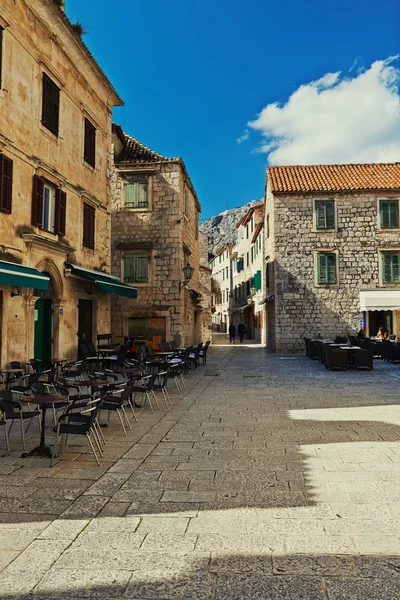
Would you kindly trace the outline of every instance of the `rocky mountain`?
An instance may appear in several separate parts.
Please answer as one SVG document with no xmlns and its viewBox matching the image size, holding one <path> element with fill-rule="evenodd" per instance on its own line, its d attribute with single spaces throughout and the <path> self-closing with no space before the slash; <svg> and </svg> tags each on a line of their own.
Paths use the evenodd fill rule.
<svg viewBox="0 0 400 600">
<path fill-rule="evenodd" d="M 214 255 L 222 248 L 228 244 L 236 242 L 237 231 L 236 226 L 240 218 L 253 206 L 264 201 L 262 199 L 251 201 L 243 206 L 226 210 L 212 217 L 200 225 L 201 230 L 209 235 L 209 254 Z"/>
</svg>

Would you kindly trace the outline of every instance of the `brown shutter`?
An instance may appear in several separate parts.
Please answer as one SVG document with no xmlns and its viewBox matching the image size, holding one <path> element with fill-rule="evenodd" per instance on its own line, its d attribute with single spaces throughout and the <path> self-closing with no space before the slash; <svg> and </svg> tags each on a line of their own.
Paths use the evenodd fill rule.
<svg viewBox="0 0 400 600">
<path fill-rule="evenodd" d="M 95 220 L 95 209 L 91 206 L 85 203 L 84 202 L 83 225 L 83 246 L 89 248 L 94 249 Z"/>
<path fill-rule="evenodd" d="M 4 31 L 2 27 L 0 27 L 0 89 L 2 89 L 2 71 L 3 53 L 3 31 Z"/>
<path fill-rule="evenodd" d="M 0 155 L 0 211 L 11 215 L 12 209 L 12 188 L 13 166 L 13 161 L 4 155 Z"/>
<path fill-rule="evenodd" d="M 96 129 L 89 120 L 85 117 L 84 124 L 84 159 L 87 163 L 93 167 L 95 167 L 95 160 L 96 138 Z"/>
<path fill-rule="evenodd" d="M 55 233 L 64 236 L 66 228 L 66 193 L 60 189 L 56 189 L 55 208 Z"/>
<path fill-rule="evenodd" d="M 56 84 L 43 72 L 42 101 L 42 124 L 55 135 L 58 136 L 59 130 L 59 119 L 60 97 L 60 90 Z"/>
<path fill-rule="evenodd" d="M 44 180 L 40 177 L 34 174 L 33 181 L 32 208 L 32 225 L 42 227 L 43 219 L 43 206 L 44 184 Z"/>
</svg>

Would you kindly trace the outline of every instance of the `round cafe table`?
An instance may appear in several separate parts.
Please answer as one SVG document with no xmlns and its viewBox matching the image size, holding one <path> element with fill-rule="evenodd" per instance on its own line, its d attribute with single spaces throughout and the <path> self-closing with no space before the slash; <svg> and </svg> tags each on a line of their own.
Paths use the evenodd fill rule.
<svg viewBox="0 0 400 600">
<path fill-rule="evenodd" d="M 45 421 L 47 408 L 50 406 L 64 403 L 68 400 L 67 397 L 57 394 L 36 394 L 25 401 L 23 397 L 19 400 L 29 402 L 32 404 L 36 404 L 42 411 L 41 424 L 41 431 L 40 444 L 29 452 L 24 452 L 20 457 L 24 458 L 35 455 L 40 456 L 46 456 L 51 458 L 52 454 L 51 449 L 46 445 L 45 436 Z"/>
<path fill-rule="evenodd" d="M 4 387 L 7 387 L 11 381 L 15 380 L 9 376 L 13 375 L 16 376 L 17 374 L 22 375 L 24 375 L 24 370 L 21 368 L 14 369 L 10 368 L 3 368 L 5 369 L 0 369 L 0 374 L 2 382 L 4 385 Z M 3 375 L 4 375 L 8 376 L 4 379 Z"/>
</svg>

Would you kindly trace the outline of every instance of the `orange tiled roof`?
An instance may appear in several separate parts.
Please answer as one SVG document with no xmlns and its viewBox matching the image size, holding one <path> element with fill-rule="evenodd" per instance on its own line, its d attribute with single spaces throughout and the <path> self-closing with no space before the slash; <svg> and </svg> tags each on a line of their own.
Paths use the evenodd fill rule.
<svg viewBox="0 0 400 600">
<path fill-rule="evenodd" d="M 373 163 L 370 164 L 309 165 L 303 166 L 272 166 L 267 168 L 267 179 L 272 193 L 315 192 L 356 191 L 400 189 L 400 163 Z"/>
<path fill-rule="evenodd" d="M 263 227 L 264 223 L 263 221 L 262 221 L 258 223 L 255 228 L 252 239 L 251 238 L 251 243 L 254 243 L 256 240 Z"/>
<path fill-rule="evenodd" d="M 264 211 L 264 203 L 260 203 L 250 208 L 249 209 L 239 220 L 236 226 L 237 229 L 241 225 L 245 226 L 250 220 L 254 212 L 259 212 L 260 214 L 260 218 L 263 218 L 263 214 L 261 215 L 260 211 Z"/>
</svg>

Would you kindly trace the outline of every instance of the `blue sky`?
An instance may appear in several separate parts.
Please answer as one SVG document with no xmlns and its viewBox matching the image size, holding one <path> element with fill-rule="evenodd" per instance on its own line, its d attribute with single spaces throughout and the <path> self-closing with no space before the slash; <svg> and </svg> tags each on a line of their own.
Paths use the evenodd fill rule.
<svg viewBox="0 0 400 600">
<path fill-rule="evenodd" d="M 124 100 L 126 106 L 115 110 L 114 119 L 130 134 L 151 148 L 167 156 L 183 156 L 203 208 L 202 220 L 228 207 L 232 208 L 263 196 L 266 164 L 276 162 L 321 162 L 341 162 L 363 160 L 396 160 L 399 149 L 391 138 L 394 123 L 397 132 L 396 106 L 399 60 L 380 64 L 373 71 L 370 66 L 400 52 L 399 0 L 334 0 L 328 3 L 317 0 L 168 0 L 112 0 L 66 0 L 68 17 L 83 23 L 88 30 L 85 41 Z M 374 126 L 352 146 L 354 135 L 348 141 L 345 136 L 357 116 L 357 131 L 363 130 L 363 122 L 371 124 L 371 113 Z M 348 115 L 341 138 L 333 139 L 331 133 L 343 113 Z M 265 108 L 277 102 L 286 109 Z M 384 119 L 379 115 L 382 103 L 386 106 Z M 325 125 L 329 129 L 327 136 L 319 135 Z M 391 148 L 391 155 L 381 151 L 386 146 Z M 365 111 L 357 109 L 365 98 Z M 339 147 L 349 149 L 342 157 Z M 315 113 L 320 117 L 322 127 L 314 118 Z M 316 138 L 327 140 L 315 146 Z M 244 134 L 245 142 L 236 142 Z M 321 80 L 328 73 L 336 75 Z M 376 98 L 372 104 L 366 98 Z"/>
</svg>

